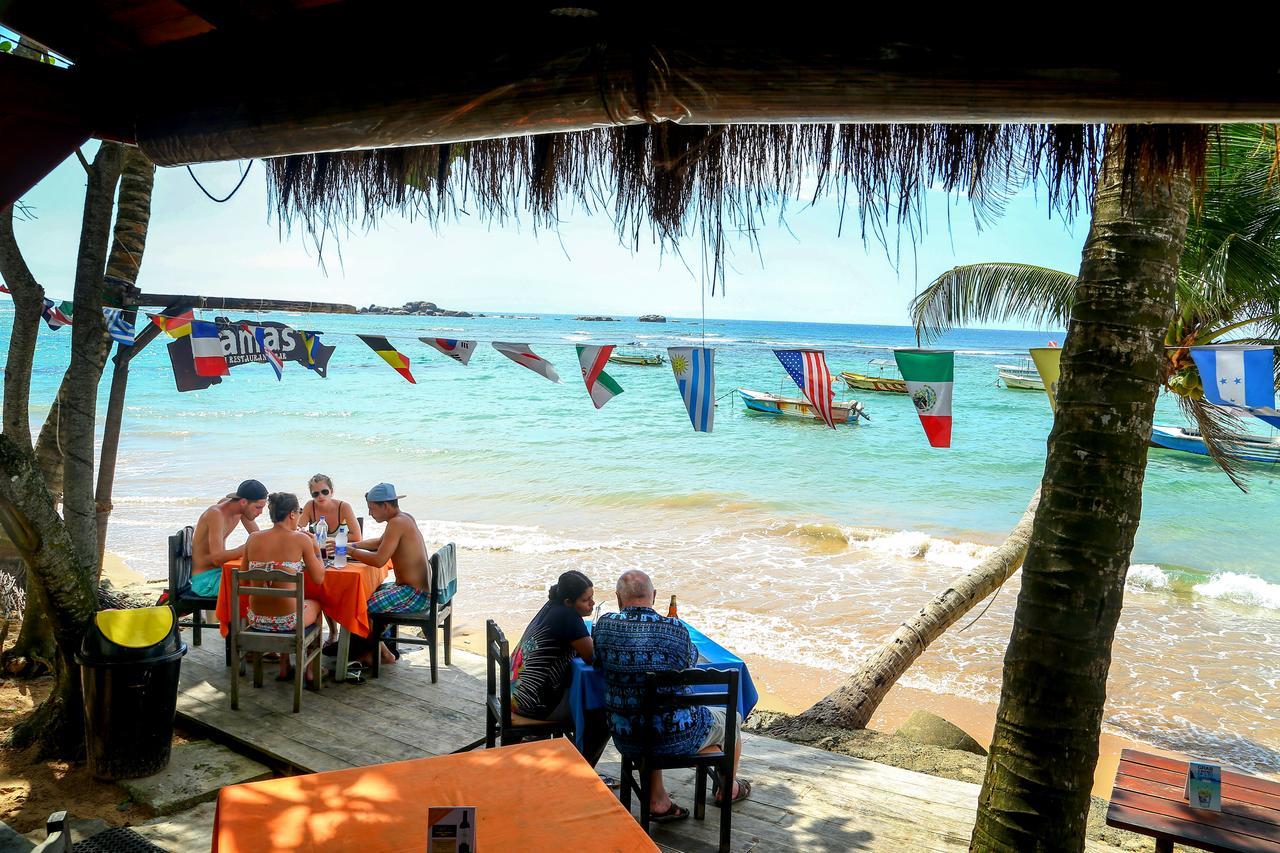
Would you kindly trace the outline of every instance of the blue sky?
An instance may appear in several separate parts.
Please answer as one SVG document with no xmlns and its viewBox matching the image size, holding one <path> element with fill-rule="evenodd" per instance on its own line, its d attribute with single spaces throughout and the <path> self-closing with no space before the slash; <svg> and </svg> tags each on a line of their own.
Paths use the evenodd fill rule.
<svg viewBox="0 0 1280 853">
<path fill-rule="evenodd" d="M 487 312 L 699 315 L 701 298 L 697 243 L 684 245 L 693 273 L 678 258 L 646 243 L 635 253 L 620 245 L 606 216 L 577 212 L 566 217 L 557 233 L 518 224 L 489 227 L 469 216 L 432 230 L 426 223 L 389 216 L 373 231 L 356 230 L 342 238 L 340 254 L 330 245 L 321 268 L 314 249 L 300 234 L 282 235 L 268 208 L 264 171 L 259 162 L 237 195 L 224 205 L 206 199 L 183 168 L 158 170 L 150 231 L 139 283 L 145 291 L 398 305 L 409 300 L 431 300 L 443 307 Z M 898 265 L 874 239 L 864 244 L 855 216 L 847 216 L 841 235 L 836 203 L 790 204 L 784 227 L 772 219 L 759 235 L 760 253 L 737 244 L 729 265 L 727 294 L 706 298 L 707 317 L 905 325 L 908 303 L 919 287 L 952 266 L 986 259 L 1035 263 L 1076 271 L 1087 226 L 1087 215 L 1066 227 L 1028 190 L 1011 201 L 1002 219 L 978 232 L 967 204 L 953 206 L 948 222 L 946 198 L 931 193 L 926 235 L 914 245 L 904 237 Z M 23 197 L 38 218 L 15 226 L 28 263 L 51 296 L 70 299 L 84 188 L 83 168 L 72 157 Z M 215 196 L 225 195 L 236 183 L 243 163 L 195 166 L 196 175 Z"/>
</svg>

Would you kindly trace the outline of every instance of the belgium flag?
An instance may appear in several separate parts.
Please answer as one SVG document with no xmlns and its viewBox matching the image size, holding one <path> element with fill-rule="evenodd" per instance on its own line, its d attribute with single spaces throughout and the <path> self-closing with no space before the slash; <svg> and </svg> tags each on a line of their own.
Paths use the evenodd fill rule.
<svg viewBox="0 0 1280 853">
<path fill-rule="evenodd" d="M 409 358 L 395 349 L 385 336 L 356 335 L 394 369 L 408 381 L 417 384 L 409 369 L 410 365 Z"/>
</svg>

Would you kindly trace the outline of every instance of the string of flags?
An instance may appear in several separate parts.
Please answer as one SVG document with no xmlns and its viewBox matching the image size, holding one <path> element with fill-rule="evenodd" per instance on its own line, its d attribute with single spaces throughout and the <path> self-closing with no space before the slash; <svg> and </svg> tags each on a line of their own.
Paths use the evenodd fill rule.
<svg viewBox="0 0 1280 853">
<path fill-rule="evenodd" d="M 171 340 L 168 346 L 178 391 L 199 390 L 220 382 L 234 366 L 251 362 L 269 365 L 278 380 L 282 380 L 285 361 L 293 361 L 324 378 L 334 346 L 323 344 L 319 332 L 294 329 L 279 322 L 221 322 L 197 320 L 190 309 L 178 315 L 146 314 Z M 1280 410 L 1276 409 L 1274 349 L 1269 346 L 1219 345 L 1189 348 L 1201 378 L 1206 402 L 1254 416 L 1280 429 Z M 894 349 L 896 363 L 930 446 L 951 447 L 954 362 L 953 350 Z M 694 431 L 711 433 L 714 425 L 715 395 L 715 348 L 680 345 L 668 348 L 669 361 L 678 390 Z M 775 355 L 820 420 L 835 429 L 833 380 L 822 349 L 774 349 Z M 624 389 L 605 369 L 616 346 L 579 344 L 576 349 L 584 385 L 595 408 L 600 409 Z M 562 382 L 554 366 L 524 343 L 495 341 L 490 346 L 507 358 L 556 384 Z M 1044 384 L 1051 408 L 1056 410 L 1061 348 L 1030 348 L 1029 353 Z M 414 383 L 409 356 L 398 350 L 384 335 L 355 334 L 409 383 Z M 478 341 L 422 337 L 417 340 L 466 368 L 477 350 Z M 136 330 L 121 308 L 102 308 L 109 335 L 123 346 L 135 345 Z M 42 317 L 52 331 L 74 323 L 73 303 L 44 299 Z"/>
</svg>

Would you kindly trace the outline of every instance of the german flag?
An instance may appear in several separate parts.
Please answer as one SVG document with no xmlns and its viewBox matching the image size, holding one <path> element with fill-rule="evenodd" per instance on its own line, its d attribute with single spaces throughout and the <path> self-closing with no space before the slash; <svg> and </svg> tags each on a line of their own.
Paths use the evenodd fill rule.
<svg viewBox="0 0 1280 853">
<path fill-rule="evenodd" d="M 394 369 L 408 381 L 417 384 L 409 370 L 410 364 L 409 358 L 395 349 L 385 336 L 361 335 L 356 335 Z"/>
<path fill-rule="evenodd" d="M 168 316 L 157 314 L 148 314 L 149 318 L 162 330 L 174 339 L 191 334 L 191 323 L 193 319 L 193 310 L 188 310 L 176 316 Z"/>
</svg>

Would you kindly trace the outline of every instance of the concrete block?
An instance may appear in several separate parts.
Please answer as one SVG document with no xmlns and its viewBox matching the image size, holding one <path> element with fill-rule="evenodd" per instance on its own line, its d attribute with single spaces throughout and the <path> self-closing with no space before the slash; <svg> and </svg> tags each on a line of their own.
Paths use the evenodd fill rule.
<svg viewBox="0 0 1280 853">
<path fill-rule="evenodd" d="M 143 778 L 119 781 L 119 785 L 129 793 L 133 800 L 156 815 L 168 815 L 216 799 L 219 790 L 224 786 L 270 778 L 272 774 L 268 767 L 208 740 L 177 745 L 173 748 L 168 766 L 159 773 Z"/>
</svg>

